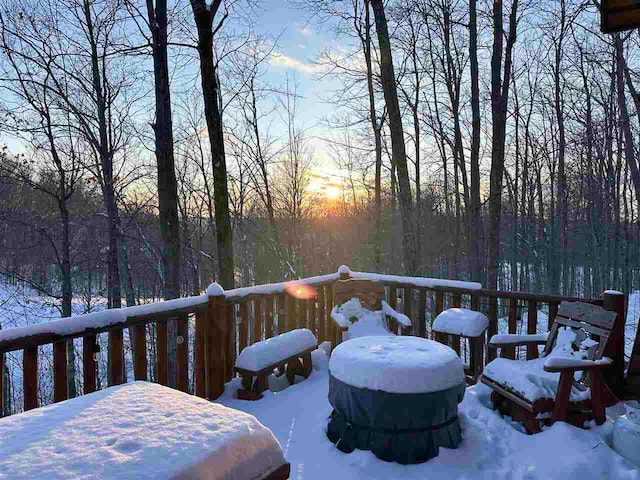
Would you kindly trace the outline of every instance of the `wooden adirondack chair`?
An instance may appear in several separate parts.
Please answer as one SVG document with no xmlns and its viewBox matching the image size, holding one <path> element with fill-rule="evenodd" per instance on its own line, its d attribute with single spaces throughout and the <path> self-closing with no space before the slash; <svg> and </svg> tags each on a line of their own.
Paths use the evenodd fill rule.
<svg viewBox="0 0 640 480">
<path fill-rule="evenodd" d="M 495 335 L 490 341 L 490 347 L 503 349 L 520 345 L 545 345 L 543 357 L 525 361 L 500 358 L 488 363 L 480 380 L 493 389 L 492 400 L 495 408 L 524 424 L 529 433 L 541 432 L 541 423 L 550 424 L 556 421 L 566 421 L 580 427 L 584 427 L 584 422 L 595 419 L 598 425 L 605 421 L 605 409 L 618 401 L 603 376 L 603 371 L 614 366 L 613 360 L 605 355 L 616 357 L 606 346 L 616 322 L 617 313 L 595 305 L 578 302 L 562 302 L 550 331 L 547 335 Z M 573 355 L 567 351 L 554 355 L 558 334 L 568 332 L 569 328 L 589 349 L 581 355 Z M 575 372 L 584 372 L 579 383 L 575 379 Z M 542 390 L 547 393 L 538 395 Z"/>
<path fill-rule="evenodd" d="M 408 334 L 411 328 L 411 321 L 404 315 L 398 312 L 386 303 L 384 285 L 376 281 L 371 280 L 351 279 L 339 280 L 333 285 L 334 302 L 335 307 L 331 313 L 331 318 L 336 324 L 336 337 L 333 343 L 334 349 L 342 340 L 342 334 L 349 331 L 349 326 L 351 319 L 345 318 L 337 312 L 340 306 L 351 299 L 356 298 L 360 300 L 362 307 L 373 312 L 382 311 L 386 323 L 385 332 L 381 332 L 381 334 L 393 335 L 400 330 L 402 334 Z"/>
</svg>

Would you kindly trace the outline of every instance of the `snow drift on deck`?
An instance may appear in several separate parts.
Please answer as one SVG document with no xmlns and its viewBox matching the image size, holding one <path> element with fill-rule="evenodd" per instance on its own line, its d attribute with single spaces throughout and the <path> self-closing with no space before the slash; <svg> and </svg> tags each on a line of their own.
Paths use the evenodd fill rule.
<svg viewBox="0 0 640 480">
<path fill-rule="evenodd" d="M 224 395 L 218 400 L 226 405 L 251 413 L 273 432 L 285 450 L 285 457 L 291 464 L 291 478 L 301 480 L 396 480 L 604 480 L 640 480 L 640 471 L 609 448 L 613 419 L 625 412 L 619 406 L 608 410 L 609 420 L 605 425 L 589 430 L 581 430 L 561 422 L 537 435 L 527 435 L 490 408 L 490 390 L 484 384 L 468 388 L 463 401 L 459 406 L 459 416 L 462 427 L 463 441 L 458 449 L 441 448 L 439 456 L 419 465 L 402 465 L 380 461 L 369 451 L 355 451 L 350 454 L 343 454 L 329 442 L 325 434 L 331 407 L 328 401 L 328 372 L 324 369 L 312 373 L 308 379 L 279 393 L 264 392 L 265 397 L 256 403 L 234 399 L 233 395 L 239 386 L 239 379 L 228 383 Z"/>
</svg>

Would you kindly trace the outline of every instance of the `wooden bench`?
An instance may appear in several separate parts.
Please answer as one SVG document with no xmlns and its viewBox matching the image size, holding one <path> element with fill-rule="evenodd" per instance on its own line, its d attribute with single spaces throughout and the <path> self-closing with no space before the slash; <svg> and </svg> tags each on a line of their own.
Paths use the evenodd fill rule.
<svg viewBox="0 0 640 480">
<path fill-rule="evenodd" d="M 238 398 L 245 400 L 257 400 L 262 398 L 262 392 L 268 389 L 268 376 L 277 369 L 276 375 L 281 376 L 286 374 L 289 384 L 294 384 L 296 374 L 308 378 L 312 370 L 312 363 L 311 352 L 317 349 L 317 341 L 312 332 L 306 329 L 297 329 L 254 344 L 244 349 L 239 356 L 234 369 L 241 377 L 242 388 L 237 391 Z M 296 350 L 302 346 L 302 350 Z"/>
</svg>

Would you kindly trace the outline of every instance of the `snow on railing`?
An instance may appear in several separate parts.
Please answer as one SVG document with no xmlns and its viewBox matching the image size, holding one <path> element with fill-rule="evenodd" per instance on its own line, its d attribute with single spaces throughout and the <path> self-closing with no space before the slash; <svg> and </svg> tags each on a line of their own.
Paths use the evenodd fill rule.
<svg viewBox="0 0 640 480">
<path fill-rule="evenodd" d="M 246 297 L 277 295 L 292 291 L 297 286 L 314 286 L 332 283 L 344 277 L 377 281 L 383 283 L 408 285 L 418 288 L 458 288 L 472 290 L 477 290 L 483 288 L 480 283 L 421 277 L 413 277 L 352 271 L 343 264 L 336 273 L 308 277 L 296 280 L 231 289 L 226 291 L 216 283 L 211 284 L 204 295 L 188 297 L 127 307 L 112 309 L 64 318 L 27 326 L 0 330 L 0 349 L 3 343 L 17 340 L 21 338 L 40 336 L 57 336 L 64 337 L 83 333 L 89 330 L 103 330 L 123 324 L 134 318 L 194 312 L 206 308 L 209 296 L 224 295 L 228 301 L 240 300 Z"/>
</svg>

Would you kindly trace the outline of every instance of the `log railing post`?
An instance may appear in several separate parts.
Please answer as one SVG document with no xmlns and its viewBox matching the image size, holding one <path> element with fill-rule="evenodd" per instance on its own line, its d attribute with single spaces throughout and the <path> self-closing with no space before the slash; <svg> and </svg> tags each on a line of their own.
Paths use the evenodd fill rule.
<svg viewBox="0 0 640 480">
<path fill-rule="evenodd" d="M 207 288 L 208 303 L 206 315 L 205 342 L 205 366 L 206 390 L 205 395 L 208 400 L 216 400 L 224 391 L 225 381 L 228 377 L 227 366 L 228 342 L 229 338 L 228 331 L 230 329 L 224 291 L 218 284 L 214 283 Z"/>
<path fill-rule="evenodd" d="M 236 352 L 236 345 L 237 327 L 235 309 L 234 303 L 224 301 L 220 308 L 221 315 L 224 315 L 223 327 L 225 330 L 225 334 L 223 350 L 225 380 L 228 381 L 235 377 L 233 369 L 235 364 Z"/>
<path fill-rule="evenodd" d="M 624 398 L 624 352 L 625 348 L 624 333 L 626 318 L 626 299 L 624 294 L 620 292 L 611 290 L 607 290 L 602 294 L 603 302 L 603 306 L 606 310 L 615 311 L 617 315 L 614 325 L 606 345 L 606 349 L 603 355 L 613 360 L 613 367 L 603 370 L 603 374 L 607 383 L 619 398 Z"/>
</svg>

